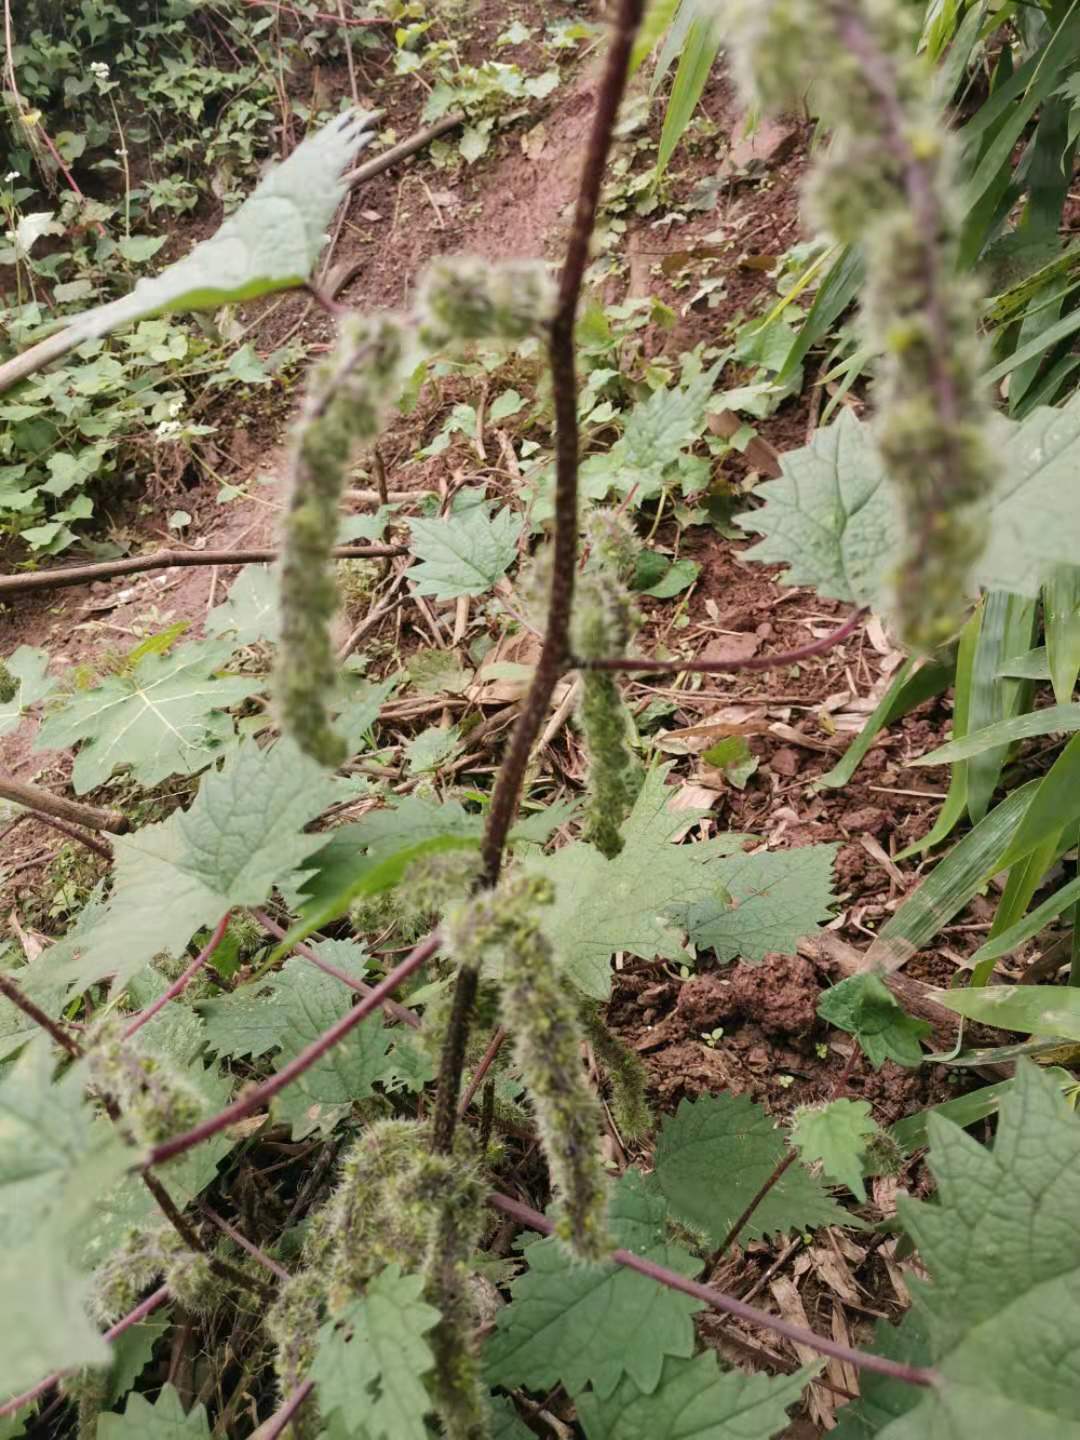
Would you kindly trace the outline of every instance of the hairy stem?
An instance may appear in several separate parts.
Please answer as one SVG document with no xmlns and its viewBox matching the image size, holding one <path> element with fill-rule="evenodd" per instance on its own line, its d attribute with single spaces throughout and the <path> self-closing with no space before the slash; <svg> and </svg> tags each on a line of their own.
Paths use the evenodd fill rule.
<svg viewBox="0 0 1080 1440">
<path fill-rule="evenodd" d="M 817 1352 L 846 1362 L 858 1368 L 875 1372 L 912 1385 L 931 1386 L 938 1382 L 938 1372 L 932 1369 L 903 1364 L 871 1353 L 859 1351 L 763 1311 L 719 1290 L 692 1280 L 674 1271 L 624 1249 L 616 1249 L 611 1257 L 614 1262 L 648 1277 L 668 1288 L 675 1289 L 702 1301 L 711 1308 L 760 1326 Z M 508 1196 L 496 1193 L 489 1196 L 491 1206 L 541 1234 L 550 1235 L 555 1231 L 555 1223 L 539 1212 Z"/>
<path fill-rule="evenodd" d="M 148 1007 L 133 1018 L 123 1032 L 123 1039 L 129 1039 L 172 1000 L 182 994 L 217 949 L 225 935 L 232 911 L 227 911 L 220 920 L 207 943 L 197 956 L 167 990 Z"/>
<path fill-rule="evenodd" d="M 437 952 L 441 938 L 434 934 L 425 939 L 352 1009 L 308 1046 L 287 1065 L 259 1085 L 253 1087 L 222 1111 L 184 1133 L 174 1136 L 151 1150 L 142 1167 L 145 1171 L 183 1153 L 256 1111 L 318 1061 L 364 1019 L 380 1007 L 396 988 Z"/>
<path fill-rule="evenodd" d="M 83 1051 L 77 1041 L 63 1030 L 61 1026 L 24 994 L 21 989 L 7 974 L 0 972 L 0 993 L 45 1031 L 60 1046 L 73 1058 L 79 1058 Z"/>
<path fill-rule="evenodd" d="M 546 719 L 554 690 L 569 658 L 569 635 L 578 553 L 578 486 L 579 452 L 578 401 L 574 334 L 577 312 L 616 118 L 626 84 L 630 54 L 644 8 L 644 0 L 620 0 L 602 76 L 548 342 L 555 415 L 555 506 L 553 560 L 545 637 L 539 661 L 494 785 L 481 850 L 485 883 L 491 886 L 499 880 L 508 834 L 516 816 L 531 752 Z M 477 979 L 459 974 L 453 1012 L 458 1023 L 443 1050 L 438 1079 L 433 1144 L 447 1151 L 452 1144 L 460 1082 Z"/>
</svg>

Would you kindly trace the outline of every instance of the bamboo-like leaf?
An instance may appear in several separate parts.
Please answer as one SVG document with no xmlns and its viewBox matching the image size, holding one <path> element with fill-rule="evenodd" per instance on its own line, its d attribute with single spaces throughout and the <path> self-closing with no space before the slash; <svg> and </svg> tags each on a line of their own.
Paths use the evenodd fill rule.
<svg viewBox="0 0 1080 1440">
<path fill-rule="evenodd" d="M 972 672 L 982 618 L 981 603 L 962 629 L 958 648 L 954 692 L 953 731 L 954 738 L 962 738 L 967 732 L 970 707 Z M 933 847 L 942 842 L 951 832 L 965 811 L 967 802 L 967 764 L 961 761 L 954 764 L 945 802 L 931 830 L 920 840 L 905 848 L 897 858 L 903 860 Z"/>
<path fill-rule="evenodd" d="M 836 766 L 815 782 L 814 788 L 840 788 L 848 783 L 879 733 L 887 726 L 927 699 L 942 692 L 955 674 L 954 664 L 931 662 L 916 671 L 913 657 L 901 665 L 878 705 Z"/>
<path fill-rule="evenodd" d="M 1016 653 L 1033 642 L 1037 607 L 1033 601 L 994 589 L 987 596 L 973 666 L 967 728 L 968 734 L 1009 718 L 1026 709 L 1030 698 L 1029 683 L 1002 679 L 998 673 L 1002 657 Z M 1007 743 L 982 750 L 968 761 L 967 809 L 973 822 L 981 820 L 987 811 L 1008 753 Z"/>
<path fill-rule="evenodd" d="M 1039 1036 L 1055 1036 L 1080 1041 L 1080 990 L 1058 986 L 1001 985 L 934 991 L 933 998 L 945 1008 L 982 1024 Z"/>
<path fill-rule="evenodd" d="M 1080 704 L 1064 703 L 1025 713 L 969 733 L 961 739 L 954 740 L 910 762 L 917 767 L 949 763 L 977 756 L 992 748 L 996 748 L 1040 735 L 1080 730 Z"/>
<path fill-rule="evenodd" d="M 991 876 L 1004 867 L 1002 859 L 1041 783 L 1035 780 L 1014 791 L 962 838 L 896 912 L 869 948 L 865 958 L 867 969 L 877 968 L 890 971 L 904 964 L 962 909 Z"/>
<path fill-rule="evenodd" d="M 1074 735 L 1045 776 L 1036 783 L 1037 790 L 1001 860 L 1002 867 L 1010 866 L 1080 819 L 1080 735 Z"/>
<path fill-rule="evenodd" d="M 720 47 L 719 29 L 709 17 L 703 15 L 694 20 L 687 35 L 666 110 L 658 149 L 657 174 L 663 173 L 691 120 L 699 102 Z"/>
<path fill-rule="evenodd" d="M 1056 699 L 1061 705 L 1069 701 L 1080 673 L 1080 566 L 1058 566 L 1043 587 L 1044 623 L 1048 665 Z"/>
<path fill-rule="evenodd" d="M 993 961 L 1015 950 L 1027 940 L 1036 935 L 1070 906 L 1080 901 L 1080 875 L 1059 889 L 1034 910 L 981 946 L 972 958 L 973 962 Z"/>
</svg>

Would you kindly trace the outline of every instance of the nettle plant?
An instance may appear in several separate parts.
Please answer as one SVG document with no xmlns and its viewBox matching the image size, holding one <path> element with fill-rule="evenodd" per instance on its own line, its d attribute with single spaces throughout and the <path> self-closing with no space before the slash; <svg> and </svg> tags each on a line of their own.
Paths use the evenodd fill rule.
<svg viewBox="0 0 1080 1440">
<path fill-rule="evenodd" d="M 830 1103 L 798 1112 L 786 1137 L 750 1099 L 729 1094 L 686 1101 L 657 1127 L 651 1167 L 611 1176 L 600 1151 L 606 1113 L 581 1061 L 587 1041 L 602 1073 L 614 1136 L 639 1141 L 653 1129 L 640 1064 L 602 1023 L 612 954 L 681 960 L 687 936 L 724 960 L 788 948 L 828 913 L 829 848 L 747 856 L 737 835 L 676 844 L 695 814 L 669 811 L 664 770 L 639 770 L 617 676 L 694 668 L 693 662 L 631 658 L 633 537 L 619 513 L 599 510 L 581 533 L 575 324 L 605 166 L 644 4 L 618 0 L 566 255 L 553 291 L 541 266 L 441 261 L 423 281 L 414 314 L 345 316 L 337 349 L 312 378 L 293 452 L 278 619 L 268 620 L 254 579 L 215 628 L 275 641 L 279 739 L 265 723 L 238 738 L 226 714 L 259 680 L 219 674 L 232 648 L 187 657 L 199 684 L 185 687 L 174 656 L 142 656 L 165 670 L 91 691 L 50 716 L 54 744 L 65 714 L 98 780 L 127 758 L 120 739 L 139 693 L 143 776 L 175 773 L 178 733 L 189 769 L 205 770 L 191 805 L 113 839 L 111 891 L 96 894 L 66 938 L 29 965 L 0 972 L 0 1184 L 4 1435 L 211 1436 L 205 1402 L 217 1397 L 215 1433 L 405 1439 L 530 1435 L 548 1423 L 542 1398 L 562 1385 L 587 1440 L 775 1436 L 807 1386 L 857 1375 L 861 1393 L 840 1420 L 848 1437 L 1080 1436 L 1074 1347 L 1080 1239 L 1071 1218 L 1080 1166 L 1080 1130 L 1053 1077 L 1023 1063 L 990 1103 L 945 1110 L 967 1122 L 1000 1106 L 995 1144 L 982 1147 L 946 1116 L 920 1114 L 885 1134 L 839 1082 Z M 333 769 L 351 751 L 349 678 L 337 675 L 328 631 L 336 602 L 330 567 L 346 463 L 372 441 L 421 355 L 532 336 L 546 341 L 556 422 L 553 541 L 533 562 L 548 607 L 542 652 L 483 813 L 421 789 L 328 832 L 311 825 L 356 789 Z M 865 240 L 869 273 L 865 322 L 888 337 L 875 432 L 842 421 L 774 488 L 755 520 L 777 557 L 787 536 L 817 566 L 849 545 L 844 573 L 895 592 L 895 612 L 915 645 L 936 645 L 955 628 L 972 576 L 994 562 L 1000 491 L 973 372 L 971 294 L 948 277 L 953 208 L 946 139 L 933 124 L 901 5 L 879 0 L 725 4 L 724 24 L 762 104 L 781 104 L 824 77 L 834 141 L 814 187 L 826 223 Z M 717 1261 L 755 1237 L 865 1220 L 839 1206 L 827 1183 L 864 1200 L 866 1176 L 889 1173 L 928 1139 L 936 1201 L 899 1200 L 897 1219 L 923 1263 L 909 1314 L 865 1351 L 766 1311 L 708 1282 Z M 305 278 L 363 128 L 345 124 L 315 138 L 267 183 L 289 251 L 262 243 L 268 193 L 257 191 L 224 235 L 114 306 L 76 322 L 69 343 L 160 311 L 223 303 Z M 544 843 L 570 816 L 518 813 L 533 754 L 559 680 L 576 670 L 590 770 L 582 836 L 549 854 Z M 821 1014 L 856 1037 L 867 1063 L 918 1063 L 925 1024 L 904 1015 L 880 973 L 864 972 L 831 989 Z M 693 1317 L 710 1309 L 792 1342 L 806 1362 L 789 1374 L 730 1369 L 698 1341 Z M 149 1402 L 138 1379 L 169 1326 L 197 1328 L 213 1361 L 190 1410 L 168 1384 Z M 4 721 L 48 690 L 39 655 L 18 651 L 0 680 Z M 824 506 L 821 449 L 858 460 L 859 504 Z M 489 569 L 505 540 L 496 517 L 470 510 L 466 558 Z M 268 1189 L 252 1155 L 273 1138 L 292 1186 Z M 362 937 L 394 937 L 396 962 L 384 972 Z M 258 909 L 275 889 L 295 919 L 287 931 Z M 827 640 L 761 664 L 787 665 L 852 632 L 857 616 Z M 521 1273 L 497 1246 L 498 1233 L 522 1233 Z M 208 1197 L 225 1179 L 237 1215 L 225 1219 Z M 791 526 L 790 513 L 818 504 L 815 531 Z M 936 897 L 917 893 L 924 924 Z M 259 959 L 267 928 L 280 942 Z"/>
</svg>

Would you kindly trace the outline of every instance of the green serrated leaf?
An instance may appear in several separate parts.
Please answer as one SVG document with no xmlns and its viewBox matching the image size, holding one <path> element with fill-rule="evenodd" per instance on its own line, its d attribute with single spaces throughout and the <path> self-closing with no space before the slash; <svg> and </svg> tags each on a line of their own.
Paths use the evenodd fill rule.
<svg viewBox="0 0 1080 1440">
<path fill-rule="evenodd" d="M 886 1058 L 905 1066 L 918 1066 L 924 1058 L 920 1040 L 931 1033 L 931 1025 L 907 1014 L 878 975 L 868 972 L 853 975 L 822 993 L 818 1003 L 818 1015 L 829 1023 L 854 1035 L 874 1068 L 880 1069 Z"/>
<path fill-rule="evenodd" d="M 794 954 L 799 940 L 816 933 L 819 924 L 827 921 L 836 898 L 832 890 L 832 871 L 838 846 L 827 844 L 737 856 L 717 863 L 717 875 L 731 898 L 729 904 L 714 900 L 699 902 L 683 912 L 674 906 L 672 911 L 697 947 L 712 950 L 720 962 L 738 958 L 748 963 L 758 963 L 771 953 Z"/>
<path fill-rule="evenodd" d="M 129 674 L 110 676 L 91 690 L 74 692 L 63 707 L 47 715 L 35 739 L 35 750 L 80 746 L 73 767 L 72 784 L 79 795 L 105 782 L 117 767 L 130 767 L 132 775 L 143 787 L 151 787 L 174 774 L 194 774 L 211 764 L 235 730 L 227 709 L 263 688 L 265 681 L 251 675 L 215 678 L 213 674 L 231 655 L 231 643 L 199 642 L 166 655 L 146 654 Z"/>
<path fill-rule="evenodd" d="M 165 1383 L 153 1405 L 141 1394 L 130 1394 L 123 1415 L 103 1414 L 97 1421 L 97 1440 L 209 1440 L 210 1430 L 205 1407 L 199 1403 L 185 1414 L 179 1394 L 171 1384 Z"/>
<path fill-rule="evenodd" d="M 325 232 L 344 193 L 343 170 L 370 139 L 371 115 L 348 111 L 305 139 L 284 162 L 272 169 L 238 210 L 210 237 L 156 277 L 140 280 L 129 294 L 77 317 L 70 328 L 72 343 L 94 338 L 154 314 L 219 308 L 306 283 L 325 244 Z"/>
<path fill-rule="evenodd" d="M 1080 1182 L 1080 1124 L 1063 1099 L 1057 1082 L 1027 1062 L 1019 1063 L 1014 1087 L 1003 1099 L 993 1149 L 985 1147 L 939 1116 L 929 1118 L 930 1164 L 939 1188 L 933 1205 L 900 1196 L 899 1216 L 914 1240 L 932 1283 L 912 1283 L 914 1309 L 926 1323 L 931 1360 L 941 1378 L 936 1385 L 920 1390 L 916 1404 L 880 1432 L 880 1440 L 1075 1440 L 1080 1434 L 1080 1375 L 1070 1339 L 1080 1320 L 1080 1235 L 1072 1199 Z"/>
<path fill-rule="evenodd" d="M 665 1356 L 692 1356 L 696 1339 L 692 1318 L 702 1304 L 621 1267 L 582 1265 L 571 1258 L 557 1239 L 550 1238 L 530 1243 L 524 1251 L 530 1269 L 512 1284 L 512 1302 L 497 1313 L 497 1330 L 486 1346 L 487 1376 L 492 1384 L 543 1391 L 561 1382 L 572 1396 L 591 1383 L 598 1396 L 608 1398 L 624 1375 L 631 1377 L 640 1391 L 651 1394 L 659 1382 Z M 666 1239 L 666 1205 L 660 1196 L 650 1193 L 638 1171 L 630 1169 L 621 1177 L 611 1197 L 610 1229 L 618 1245 L 692 1277 L 699 1273 L 702 1262 Z"/>
<path fill-rule="evenodd" d="M 273 1102 L 274 1116 L 291 1125 L 294 1141 L 317 1131 L 326 1135 L 349 1110 L 354 1102 L 372 1095 L 374 1084 L 383 1073 L 392 1035 L 384 1026 L 381 1014 L 375 1013 L 354 1029 L 346 1042 L 336 1046 L 288 1086 Z M 287 963 L 274 983 L 273 1002 L 285 1020 L 280 1040 L 279 1070 L 346 1013 L 355 1002 L 355 995 L 339 980 L 299 958 Z M 364 973 L 362 966 L 356 972 L 357 978 Z"/>
<path fill-rule="evenodd" d="M 876 1440 L 891 1421 L 908 1412 L 918 1401 L 920 1392 L 911 1384 L 867 1370 L 860 1373 L 861 1399 L 846 1406 L 839 1412 L 837 1428 L 832 1432 L 832 1440 Z M 917 1310 L 909 1310 L 899 1326 L 882 1320 L 875 1326 L 872 1352 L 905 1364 L 924 1366 L 930 1361 L 929 1347 L 924 1318 Z"/>
<path fill-rule="evenodd" d="M 806 1163 L 821 1161 L 825 1175 L 833 1182 L 845 1185 L 863 1202 L 866 1198 L 863 1176 L 867 1138 L 877 1133 L 878 1128 L 872 1117 L 870 1105 L 865 1101 L 838 1099 L 820 1107 L 799 1107 L 794 1113 L 790 1135 L 791 1142 Z"/>
<path fill-rule="evenodd" d="M 7 734 L 17 726 L 24 712 L 33 705 L 45 698 L 54 690 L 57 682 L 46 674 L 50 656 L 45 650 L 21 645 L 2 663 L 17 684 L 16 692 L 10 700 L 0 703 L 0 736 Z"/>
<path fill-rule="evenodd" d="M 126 1330 L 111 1343 L 111 1363 L 108 1381 L 108 1404 L 114 1405 L 132 1388 L 151 1359 L 155 1345 L 169 1329 L 172 1323 L 171 1307 L 164 1305 L 144 1320 Z"/>
<path fill-rule="evenodd" d="M 323 811 L 334 797 L 335 782 L 319 765 L 303 756 L 290 741 L 281 741 L 264 751 L 251 741 L 240 744 L 218 772 L 207 773 L 190 808 L 114 841 L 114 888 L 104 919 L 91 930 L 79 955 L 63 968 L 63 976 L 80 988 L 111 973 L 118 989 L 159 951 L 180 955 L 196 929 L 214 925 L 231 907 L 263 903 L 274 884 L 293 877 L 301 863 L 324 843 L 324 836 L 303 833 L 303 827 Z"/>
<path fill-rule="evenodd" d="M 746 837 L 728 834 L 693 844 L 672 843 L 703 811 L 670 809 L 674 793 L 665 783 L 670 766 L 660 766 L 647 775 L 631 815 L 623 827 L 624 849 L 614 860 L 606 860 L 593 846 L 577 841 L 550 855 L 527 860 L 528 869 L 551 880 L 556 899 L 545 911 L 543 923 L 571 979 L 588 994 L 604 1000 L 610 992 L 610 957 L 620 949 L 644 959 L 683 959 L 687 951 L 669 909 L 699 901 L 728 900 L 720 869 L 720 858 L 739 848 Z"/>
<path fill-rule="evenodd" d="M 483 595 L 501 579 L 516 557 L 522 518 L 506 507 L 492 516 L 488 504 L 481 500 L 467 505 L 441 519 L 409 519 L 413 554 L 419 562 L 408 573 L 421 595 L 431 595 L 440 600 Z"/>
<path fill-rule="evenodd" d="M 427 1440 L 425 1417 L 432 1407 L 422 1378 L 434 1368 L 435 1358 L 425 1336 L 439 1320 L 439 1311 L 421 1301 L 425 1281 L 418 1275 L 402 1275 L 397 1264 L 382 1271 L 369 1284 L 363 1297 L 346 1306 L 336 1320 L 321 1327 L 311 1372 L 322 1412 L 344 1421 L 347 1435 L 373 1440 Z"/>
<path fill-rule="evenodd" d="M 262 641 L 277 642 L 280 626 L 277 584 L 271 569 L 265 565 L 251 564 L 243 568 L 232 585 L 225 601 L 212 609 L 207 616 L 205 629 L 208 635 L 229 635 L 237 648 Z"/>
<path fill-rule="evenodd" d="M 762 1108 L 744 1095 L 726 1094 L 682 1101 L 676 1114 L 663 1122 L 655 1151 L 655 1180 L 676 1215 L 687 1223 L 706 1232 L 714 1246 L 723 1244 L 733 1225 L 788 1151 L 783 1135 Z M 819 1183 L 799 1164 L 791 1166 L 763 1198 L 737 1239 L 742 1243 L 769 1234 L 833 1223 L 852 1224 L 852 1217 L 840 1209 Z"/>
<path fill-rule="evenodd" d="M 0 1256 L 0 1292 L 5 1298 L 0 1336 L 3 1358 L 0 1400 L 24 1390 L 55 1369 L 108 1363 L 109 1348 L 85 1311 L 91 1287 L 90 1278 L 77 1272 L 53 1238 L 43 1233 L 34 1242 Z"/>
<path fill-rule="evenodd" d="M 795 1403 L 814 1372 L 813 1367 L 785 1376 L 746 1375 L 738 1371 L 722 1371 L 714 1351 L 707 1351 L 691 1360 L 670 1358 L 664 1363 L 662 1382 L 652 1394 L 642 1394 L 628 1377 L 609 1398 L 587 1393 L 579 1397 L 578 1410 L 588 1440 L 767 1440 L 788 1426 L 787 1409 Z"/>
<path fill-rule="evenodd" d="M 767 502 L 739 523 L 766 536 L 747 553 L 757 561 L 788 564 L 784 583 L 813 586 L 823 596 L 880 608 L 887 601 L 889 580 L 903 546 L 899 509 L 885 477 L 869 428 L 845 407 L 833 425 L 818 430 L 809 446 L 782 456 L 783 477 L 758 486 L 756 494 Z M 999 477 L 989 505 L 990 539 L 973 572 L 973 584 L 1034 598 L 1058 565 L 1073 565 L 1080 543 L 1080 520 L 1071 483 L 1080 455 L 1080 396 L 1058 410 L 1044 407 L 1032 411 L 1021 423 L 995 420 L 994 446 L 1000 458 Z"/>
</svg>

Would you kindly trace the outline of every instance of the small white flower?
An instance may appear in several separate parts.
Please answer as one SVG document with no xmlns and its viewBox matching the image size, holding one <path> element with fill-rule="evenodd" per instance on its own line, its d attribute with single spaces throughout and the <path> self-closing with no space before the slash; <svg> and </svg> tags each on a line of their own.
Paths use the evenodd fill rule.
<svg viewBox="0 0 1080 1440">
<path fill-rule="evenodd" d="M 5 184 L 13 182 L 20 178 L 20 172 L 13 170 L 4 175 Z"/>
<path fill-rule="evenodd" d="M 99 61 L 95 61 L 90 63 L 89 67 L 93 75 L 97 78 L 103 80 L 108 79 L 110 72 L 110 68 L 107 63 Z"/>
<path fill-rule="evenodd" d="M 162 441 L 167 441 L 175 438 L 181 431 L 183 427 L 180 421 L 173 419 L 160 422 L 155 431 L 155 439 Z"/>
</svg>

